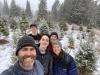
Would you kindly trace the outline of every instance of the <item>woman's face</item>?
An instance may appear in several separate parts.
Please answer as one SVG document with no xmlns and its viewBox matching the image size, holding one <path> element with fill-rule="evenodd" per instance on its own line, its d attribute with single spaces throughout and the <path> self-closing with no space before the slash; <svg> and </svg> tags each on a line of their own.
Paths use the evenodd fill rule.
<svg viewBox="0 0 100 75">
<path fill-rule="evenodd" d="M 41 47 L 46 48 L 47 48 L 47 47 L 49 44 L 49 37 L 45 35 L 43 35 L 40 40 L 39 42 Z"/>
<path fill-rule="evenodd" d="M 59 45 L 55 44 L 51 47 L 53 47 L 53 51 L 56 55 L 60 56 L 59 55 L 61 51 L 61 49 Z"/>
</svg>

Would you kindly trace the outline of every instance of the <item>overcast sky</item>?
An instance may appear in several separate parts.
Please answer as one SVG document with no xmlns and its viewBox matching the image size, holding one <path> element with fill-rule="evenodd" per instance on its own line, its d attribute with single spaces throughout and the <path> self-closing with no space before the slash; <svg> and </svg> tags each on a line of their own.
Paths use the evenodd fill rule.
<svg viewBox="0 0 100 75">
<path fill-rule="evenodd" d="M 38 8 L 39 0 L 29 0 L 27 1 L 30 1 L 31 7 L 33 11 L 36 11 Z M 26 2 L 27 0 L 15 0 L 17 5 L 22 6 L 20 7 L 25 7 L 26 6 Z M 53 4 L 55 0 L 47 0 L 47 6 L 48 10 L 50 10 L 52 5 Z M 11 2 L 11 0 L 7 0 L 8 4 L 12 3 Z M 64 0 L 59 0 L 61 4 Z M 0 2 L 3 2 L 5 0 L 0 0 Z"/>
</svg>

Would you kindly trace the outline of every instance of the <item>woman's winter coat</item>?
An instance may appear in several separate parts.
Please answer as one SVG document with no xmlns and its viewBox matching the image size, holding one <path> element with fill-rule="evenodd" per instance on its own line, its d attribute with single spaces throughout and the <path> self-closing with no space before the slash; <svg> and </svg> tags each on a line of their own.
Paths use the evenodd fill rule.
<svg viewBox="0 0 100 75">
<path fill-rule="evenodd" d="M 78 75 L 77 68 L 74 60 L 73 57 L 63 51 L 62 50 L 59 56 L 55 56 L 57 55 L 53 54 L 54 61 L 53 62 L 53 75 Z"/>
</svg>

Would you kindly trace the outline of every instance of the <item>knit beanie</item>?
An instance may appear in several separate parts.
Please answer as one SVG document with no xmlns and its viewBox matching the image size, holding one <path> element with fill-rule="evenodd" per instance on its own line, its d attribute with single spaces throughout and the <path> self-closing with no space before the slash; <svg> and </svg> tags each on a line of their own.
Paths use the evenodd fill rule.
<svg viewBox="0 0 100 75">
<path fill-rule="evenodd" d="M 50 34 L 50 38 L 52 35 L 56 35 L 56 36 L 58 40 L 58 36 L 57 32 L 53 32 Z"/>
<path fill-rule="evenodd" d="M 35 47 L 36 51 L 37 49 L 37 48 L 34 42 L 34 39 L 30 36 L 26 35 L 24 36 L 18 40 L 18 42 L 16 48 L 16 55 L 18 55 L 18 51 L 22 48 L 26 46 L 30 46 Z"/>
<path fill-rule="evenodd" d="M 54 45 L 59 45 L 62 50 L 62 46 L 61 42 L 57 41 L 56 41 L 52 43 L 52 47 Z"/>
</svg>

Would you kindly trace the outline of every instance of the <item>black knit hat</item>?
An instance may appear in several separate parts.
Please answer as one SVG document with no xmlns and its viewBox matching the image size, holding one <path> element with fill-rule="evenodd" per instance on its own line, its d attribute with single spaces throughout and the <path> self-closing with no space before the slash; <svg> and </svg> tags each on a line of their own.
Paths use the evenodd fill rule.
<svg viewBox="0 0 100 75">
<path fill-rule="evenodd" d="M 50 38 L 52 35 L 56 35 L 56 36 L 58 40 L 58 36 L 57 32 L 53 32 L 50 34 Z"/>
<path fill-rule="evenodd" d="M 18 55 L 18 51 L 22 48 L 26 46 L 31 46 L 36 48 L 37 51 L 37 48 L 34 42 L 34 39 L 30 36 L 26 35 L 21 38 L 19 40 L 17 44 L 16 51 L 16 55 Z"/>
</svg>

